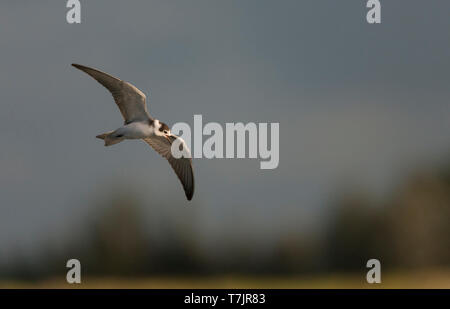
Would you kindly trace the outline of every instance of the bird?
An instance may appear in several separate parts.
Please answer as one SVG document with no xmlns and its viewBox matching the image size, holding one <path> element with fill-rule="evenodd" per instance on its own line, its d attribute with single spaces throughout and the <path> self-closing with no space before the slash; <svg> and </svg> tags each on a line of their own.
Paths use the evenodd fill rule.
<svg viewBox="0 0 450 309">
<path fill-rule="evenodd" d="M 115 130 L 95 136 L 104 141 L 104 146 L 111 146 L 127 139 L 132 140 L 139 139 L 144 141 L 168 161 L 182 184 L 186 197 L 189 202 L 192 198 L 194 193 L 194 175 L 193 171 L 192 160 L 189 149 L 182 138 L 172 133 L 167 124 L 151 116 L 147 109 L 146 100 L 146 95 L 136 87 L 130 83 L 108 74 L 97 69 L 78 64 L 71 65 L 89 75 L 102 85 L 109 90 L 124 119 L 124 125 Z M 179 157 L 173 155 L 171 150 L 172 144 L 178 139 L 178 145 L 187 155 Z"/>
</svg>

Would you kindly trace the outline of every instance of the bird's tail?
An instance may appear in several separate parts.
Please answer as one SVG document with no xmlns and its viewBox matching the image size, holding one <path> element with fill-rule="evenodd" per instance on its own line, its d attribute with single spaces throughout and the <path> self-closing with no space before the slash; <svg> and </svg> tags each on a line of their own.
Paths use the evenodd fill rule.
<svg viewBox="0 0 450 309">
<path fill-rule="evenodd" d="M 118 143 L 124 140 L 125 139 L 121 136 L 116 136 L 112 133 L 114 133 L 114 131 L 110 131 L 96 136 L 96 138 L 98 138 L 104 140 L 105 146 L 110 146 Z"/>
</svg>

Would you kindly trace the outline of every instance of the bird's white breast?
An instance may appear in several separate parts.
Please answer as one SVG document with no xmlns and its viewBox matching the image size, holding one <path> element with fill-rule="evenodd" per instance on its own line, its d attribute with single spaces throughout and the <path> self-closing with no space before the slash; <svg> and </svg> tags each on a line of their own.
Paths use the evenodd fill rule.
<svg viewBox="0 0 450 309">
<path fill-rule="evenodd" d="M 149 137 L 155 134 L 154 129 L 154 127 L 149 125 L 147 122 L 133 122 L 122 127 L 123 130 L 123 134 L 128 138 L 133 139 L 140 139 Z"/>
</svg>

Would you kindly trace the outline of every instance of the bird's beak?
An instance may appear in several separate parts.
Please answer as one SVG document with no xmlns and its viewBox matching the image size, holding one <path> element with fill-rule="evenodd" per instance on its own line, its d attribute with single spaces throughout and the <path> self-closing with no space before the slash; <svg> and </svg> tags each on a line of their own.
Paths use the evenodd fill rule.
<svg viewBox="0 0 450 309">
<path fill-rule="evenodd" d="M 171 137 L 170 139 L 171 135 L 164 135 L 165 138 L 170 142 L 171 142 Z"/>
</svg>

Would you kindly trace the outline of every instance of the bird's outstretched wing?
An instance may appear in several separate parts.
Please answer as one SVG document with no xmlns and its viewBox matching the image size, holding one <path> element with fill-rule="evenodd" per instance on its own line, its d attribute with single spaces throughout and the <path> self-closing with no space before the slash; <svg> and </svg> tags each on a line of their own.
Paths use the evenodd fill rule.
<svg viewBox="0 0 450 309">
<path fill-rule="evenodd" d="M 146 104 L 146 97 L 144 93 L 131 84 L 96 69 L 77 64 L 71 64 L 76 68 L 88 74 L 110 91 L 126 123 L 129 123 L 135 121 L 143 121 L 151 118 L 147 111 Z"/>
<path fill-rule="evenodd" d="M 143 140 L 147 143 L 161 155 L 167 159 L 181 182 L 183 186 L 187 199 L 190 200 L 192 199 L 194 192 L 194 177 L 192 163 L 192 159 L 183 157 L 177 159 L 172 155 L 171 148 L 172 144 L 176 139 L 180 139 L 181 143 L 180 142 L 181 147 L 186 147 L 186 150 L 188 150 L 186 145 L 180 137 L 173 135 L 169 136 L 170 142 L 166 137 L 162 136 L 156 136 L 156 135 L 150 138 L 146 138 Z"/>
</svg>

